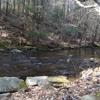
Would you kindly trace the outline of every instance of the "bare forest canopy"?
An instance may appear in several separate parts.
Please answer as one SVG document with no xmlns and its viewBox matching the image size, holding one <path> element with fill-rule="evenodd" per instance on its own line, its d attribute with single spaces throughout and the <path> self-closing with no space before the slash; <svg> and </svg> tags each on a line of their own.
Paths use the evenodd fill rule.
<svg viewBox="0 0 100 100">
<path fill-rule="evenodd" d="M 87 44 L 97 42 L 99 45 L 100 39 L 100 0 L 0 0 L 0 23 L 4 23 L 2 24 L 0 24 L 1 36 L 3 36 L 2 33 L 4 25 L 8 27 L 10 25 L 11 25 L 7 31 L 6 32 L 6 37 L 8 37 L 12 39 L 12 41 L 17 37 L 16 41 L 21 43 L 24 41 L 30 42 L 27 44 L 31 44 L 34 45 L 34 42 L 44 38 L 45 37 L 50 37 L 47 39 L 51 40 L 60 41 L 60 40 L 66 43 L 74 42 L 80 45 L 84 44 L 87 45 Z M 9 33 L 8 30 L 13 31 Z M 56 38 L 53 37 L 57 36 L 56 37 Z"/>
</svg>

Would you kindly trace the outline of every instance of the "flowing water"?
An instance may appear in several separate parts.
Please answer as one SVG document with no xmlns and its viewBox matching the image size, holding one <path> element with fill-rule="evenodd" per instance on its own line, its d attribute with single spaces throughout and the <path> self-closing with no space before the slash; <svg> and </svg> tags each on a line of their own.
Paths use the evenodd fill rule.
<svg viewBox="0 0 100 100">
<path fill-rule="evenodd" d="M 67 50 L 50 51 L 46 51 L 30 52 L 25 52 L 12 54 L 11 52 L 0 52 L 0 76 L 15 76 L 19 77 L 34 76 L 39 76 L 46 75 L 50 76 L 59 75 L 64 75 L 68 76 L 71 75 L 75 75 L 75 72 L 79 70 L 79 66 L 81 68 L 95 67 L 99 64 L 100 58 L 100 49 L 96 48 L 97 49 L 85 49 Z M 94 58 L 95 62 L 90 61 L 90 58 Z"/>
</svg>

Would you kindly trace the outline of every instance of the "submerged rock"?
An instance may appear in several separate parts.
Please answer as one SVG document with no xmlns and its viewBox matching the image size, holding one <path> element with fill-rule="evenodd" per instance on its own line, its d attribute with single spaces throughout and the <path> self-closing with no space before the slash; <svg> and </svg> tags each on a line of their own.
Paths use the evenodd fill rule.
<svg viewBox="0 0 100 100">
<path fill-rule="evenodd" d="M 0 93 L 2 93 L 7 92 L 5 93 L 10 92 L 18 91 L 19 90 L 28 91 L 28 88 L 25 82 L 22 80 L 15 77 L 0 77 Z"/>
<path fill-rule="evenodd" d="M 3 67 L 10 67 L 10 64 L 2 64 Z"/>
<path fill-rule="evenodd" d="M 59 62 L 63 62 L 63 59 L 59 59 Z"/>
<path fill-rule="evenodd" d="M 75 73 L 76 72 L 72 71 L 61 70 L 58 72 L 65 76 L 68 75 L 74 75 Z"/>
<path fill-rule="evenodd" d="M 3 52 L 4 50 L 5 49 L 0 49 L 0 52 Z"/>
</svg>

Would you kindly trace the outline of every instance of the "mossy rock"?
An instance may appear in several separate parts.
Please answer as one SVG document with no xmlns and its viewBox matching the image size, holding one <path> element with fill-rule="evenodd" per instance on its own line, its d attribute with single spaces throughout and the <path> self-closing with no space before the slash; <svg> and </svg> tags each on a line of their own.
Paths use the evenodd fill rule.
<svg viewBox="0 0 100 100">
<path fill-rule="evenodd" d="M 63 84 L 51 84 L 51 86 L 54 86 L 52 87 L 58 88 L 63 87 Z"/>
<path fill-rule="evenodd" d="M 63 86 L 64 83 L 66 83 L 66 84 L 70 82 L 67 78 L 66 76 L 56 76 L 58 77 L 55 76 L 53 77 L 49 77 L 48 80 L 50 82 L 51 86 L 58 88 Z"/>
<path fill-rule="evenodd" d="M 69 83 L 70 81 L 66 78 L 68 77 L 62 76 L 58 76 L 56 77 L 49 77 L 48 80 L 50 83 L 62 84 L 63 83 Z"/>
<path fill-rule="evenodd" d="M 100 100 L 100 91 L 98 91 L 95 96 L 96 98 L 96 100 Z"/>
<path fill-rule="evenodd" d="M 0 93 L 5 93 L 3 92 L 7 93 L 5 92 L 11 92 L 22 91 L 25 92 L 23 91 L 28 91 L 28 88 L 25 82 L 24 81 L 24 80 L 19 79 L 15 77 L 0 77 Z"/>
<path fill-rule="evenodd" d="M 22 79 L 19 83 L 20 89 L 21 90 L 24 92 L 24 91 L 28 91 L 29 90 L 26 84 Z"/>
<path fill-rule="evenodd" d="M 49 82 L 43 86 L 43 88 L 48 89 L 52 89 L 55 88 L 53 87 L 58 88 L 63 86 L 63 83 L 51 83 Z"/>
</svg>

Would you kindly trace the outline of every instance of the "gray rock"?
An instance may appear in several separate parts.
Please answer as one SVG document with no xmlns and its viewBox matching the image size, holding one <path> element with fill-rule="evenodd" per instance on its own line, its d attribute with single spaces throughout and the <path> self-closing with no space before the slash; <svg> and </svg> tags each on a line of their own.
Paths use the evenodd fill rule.
<svg viewBox="0 0 100 100">
<path fill-rule="evenodd" d="M 48 81 L 47 82 L 48 76 L 40 76 L 38 77 L 27 77 L 26 79 L 26 83 L 28 86 L 33 85 L 37 85 L 46 84 Z"/>
<path fill-rule="evenodd" d="M 80 99 L 83 100 L 96 100 L 95 96 L 91 95 L 85 95 Z"/>
<path fill-rule="evenodd" d="M 21 62 L 27 62 L 31 61 L 26 58 L 28 57 L 22 56 L 18 57 L 17 57 L 16 61 L 20 63 Z"/>
<path fill-rule="evenodd" d="M 4 94 L 0 94 L 0 99 L 4 98 L 5 97 L 10 97 L 12 95 L 9 93 L 2 93 Z"/>
<path fill-rule="evenodd" d="M 63 59 L 59 59 L 59 62 L 63 62 Z"/>
<path fill-rule="evenodd" d="M 5 93 L 10 92 L 12 92 L 20 90 L 28 91 L 28 88 L 25 82 L 22 80 L 15 77 L 0 77 L 0 93 L 2 93 L 7 92 Z"/>
<path fill-rule="evenodd" d="M 70 54 L 69 57 L 72 57 L 74 55 Z"/>
<path fill-rule="evenodd" d="M 76 74 L 72 71 L 60 70 L 59 73 L 61 73 L 61 74 L 66 76 L 67 75 L 72 75 Z"/>
<path fill-rule="evenodd" d="M 92 79 L 92 77 L 87 77 L 86 79 L 89 81 L 93 80 Z"/>
<path fill-rule="evenodd" d="M 1 52 L 5 51 L 3 50 L 5 49 L 0 49 Z"/>
<path fill-rule="evenodd" d="M 22 51 L 17 49 L 13 49 L 12 51 L 11 49 L 11 53 L 21 53 Z"/>
<path fill-rule="evenodd" d="M 42 65 L 41 61 L 40 63 L 37 63 L 37 65 Z"/>
</svg>

